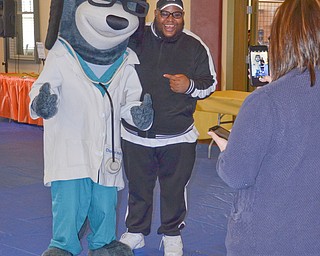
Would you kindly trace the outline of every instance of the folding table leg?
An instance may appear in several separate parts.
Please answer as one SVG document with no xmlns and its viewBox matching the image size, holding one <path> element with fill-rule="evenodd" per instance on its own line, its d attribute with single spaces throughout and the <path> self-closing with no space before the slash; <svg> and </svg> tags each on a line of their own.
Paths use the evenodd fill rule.
<svg viewBox="0 0 320 256">
<path fill-rule="evenodd" d="M 214 140 L 212 139 L 208 147 L 208 156 L 209 160 L 211 157 L 211 149 L 214 142 Z"/>
</svg>

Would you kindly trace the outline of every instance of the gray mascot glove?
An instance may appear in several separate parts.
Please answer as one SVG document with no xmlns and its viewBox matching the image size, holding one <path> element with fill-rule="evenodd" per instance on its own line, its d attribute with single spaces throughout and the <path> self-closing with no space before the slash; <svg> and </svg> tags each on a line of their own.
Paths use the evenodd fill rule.
<svg viewBox="0 0 320 256">
<path fill-rule="evenodd" d="M 149 94 L 145 94 L 144 97 L 142 104 L 139 106 L 135 106 L 131 108 L 131 113 L 133 120 L 133 121 L 137 128 L 141 130 L 145 130 L 149 128 L 153 122 L 154 112 L 153 108 L 152 107 L 152 102 L 151 95 Z"/>
<path fill-rule="evenodd" d="M 35 97 L 31 105 L 32 110 L 39 116 L 45 119 L 49 119 L 54 116 L 57 112 L 58 111 L 57 106 L 57 95 L 55 94 L 50 94 L 50 84 L 48 83 L 44 83 L 40 89 L 39 92 L 38 96 Z"/>
<path fill-rule="evenodd" d="M 88 255 L 91 256 L 120 256 L 118 255 L 125 256 L 134 256 L 134 255 L 131 249 L 128 245 L 127 245 L 115 240 L 99 249 L 95 250 L 90 250 Z"/>
</svg>

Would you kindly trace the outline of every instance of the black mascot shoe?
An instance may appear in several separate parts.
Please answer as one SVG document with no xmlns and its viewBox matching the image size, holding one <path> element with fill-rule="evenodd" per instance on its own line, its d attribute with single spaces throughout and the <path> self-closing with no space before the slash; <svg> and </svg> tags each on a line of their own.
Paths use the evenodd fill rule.
<svg viewBox="0 0 320 256">
<path fill-rule="evenodd" d="M 45 251 L 41 256 L 71 256 L 73 255 L 69 252 L 58 248 L 52 247 L 54 248 L 50 248 Z"/>
<path fill-rule="evenodd" d="M 111 243 L 106 245 L 99 249 L 95 250 L 89 250 L 88 256 L 134 256 L 134 255 L 130 247 L 118 241 L 112 241 Z"/>
</svg>

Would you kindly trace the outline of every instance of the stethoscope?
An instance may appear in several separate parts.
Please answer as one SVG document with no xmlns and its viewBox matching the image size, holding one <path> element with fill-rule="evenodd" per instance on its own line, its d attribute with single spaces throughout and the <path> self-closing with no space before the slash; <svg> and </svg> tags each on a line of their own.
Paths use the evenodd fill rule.
<svg viewBox="0 0 320 256">
<path fill-rule="evenodd" d="M 126 53 L 122 62 L 116 71 L 109 80 L 110 81 L 105 82 L 101 82 L 95 81 L 88 77 L 88 76 L 84 71 L 78 58 L 74 50 L 70 44 L 64 39 L 60 37 L 59 36 L 59 40 L 60 40 L 68 47 L 77 63 L 79 65 L 80 69 L 85 77 L 91 82 L 95 84 L 99 84 L 104 90 L 105 91 L 108 98 L 110 104 L 111 120 L 111 133 L 112 139 L 111 137 L 112 154 L 111 158 L 109 158 L 106 162 L 105 166 L 108 172 L 112 174 L 114 174 L 118 173 L 121 168 L 121 161 L 117 158 L 115 156 L 115 144 L 114 140 L 115 136 L 114 131 L 115 131 L 114 124 L 114 107 L 112 99 L 106 87 L 106 85 L 111 83 L 128 58 L 128 56 Z"/>
<path fill-rule="evenodd" d="M 106 167 L 109 172 L 113 174 L 115 174 L 119 171 L 121 167 L 121 163 L 119 159 L 115 158 L 115 154 L 114 137 L 115 137 L 114 132 L 114 111 L 113 102 L 111 97 L 107 89 L 103 83 L 99 82 L 99 84 L 104 90 L 109 100 L 111 113 L 111 133 L 112 139 L 111 137 L 112 153 L 112 157 L 108 159 L 106 163 Z"/>
</svg>

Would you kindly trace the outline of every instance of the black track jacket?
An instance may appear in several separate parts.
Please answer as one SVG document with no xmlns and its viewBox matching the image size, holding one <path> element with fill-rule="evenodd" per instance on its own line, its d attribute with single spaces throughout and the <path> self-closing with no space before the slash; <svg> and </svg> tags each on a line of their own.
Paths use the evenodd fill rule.
<svg viewBox="0 0 320 256">
<path fill-rule="evenodd" d="M 155 113 L 153 125 L 148 132 L 141 132 L 139 136 L 152 138 L 156 135 L 180 135 L 188 131 L 194 122 L 193 115 L 196 105 L 197 100 L 209 96 L 215 89 L 216 81 L 214 80 L 215 74 L 210 73 L 210 65 L 208 57 L 208 53 L 199 40 L 183 32 L 175 41 L 171 42 L 164 41 L 156 35 L 151 26 L 146 26 L 141 51 L 137 52 L 141 64 L 135 66 L 143 88 L 141 101 L 145 93 L 151 94 Z M 164 74 L 185 74 L 191 81 L 189 88 L 185 94 L 177 93 L 170 90 L 169 79 L 163 77 Z M 137 129 L 124 122 L 124 127 L 137 131 Z"/>
</svg>

